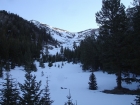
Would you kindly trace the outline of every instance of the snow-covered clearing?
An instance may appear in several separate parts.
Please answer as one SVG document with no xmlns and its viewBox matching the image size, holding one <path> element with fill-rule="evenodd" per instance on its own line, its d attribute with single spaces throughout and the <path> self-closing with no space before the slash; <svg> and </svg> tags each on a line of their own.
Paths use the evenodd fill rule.
<svg viewBox="0 0 140 105">
<path fill-rule="evenodd" d="M 116 85 L 116 79 L 115 75 L 110 75 L 106 73 L 100 72 L 102 71 L 94 72 L 94 73 L 96 77 L 98 88 L 98 90 L 89 90 L 88 87 L 89 78 L 90 72 L 83 72 L 81 66 L 80 68 L 80 64 L 75 64 L 63 62 L 64 63 L 64 67 L 63 65 L 62 67 L 62 62 L 58 62 L 54 64 L 53 63 L 53 67 L 49 68 L 47 63 L 45 63 L 45 68 L 43 69 L 39 67 L 39 63 L 37 62 L 36 61 L 36 65 L 38 69 L 38 71 L 37 72 L 33 72 L 37 77 L 37 81 L 41 80 L 42 82 L 42 87 L 40 88 L 44 88 L 46 82 L 46 78 L 48 75 L 49 79 L 49 86 L 51 99 L 55 101 L 54 102 L 52 105 L 64 105 L 64 104 L 67 100 L 66 96 L 69 94 L 69 88 L 71 93 L 72 99 L 72 100 L 75 104 L 76 99 L 78 105 L 131 105 L 131 103 L 134 103 L 135 95 L 122 95 L 106 94 L 101 92 L 102 90 L 107 89 L 113 89 Z M 10 71 L 10 73 L 14 79 L 15 77 L 17 81 L 21 83 L 24 83 L 25 76 L 24 78 L 25 73 L 23 68 L 21 67 L 16 67 L 15 69 Z M 134 89 L 137 87 L 137 84 L 134 84 L 128 85 L 124 83 L 123 82 L 123 87 Z M 44 76 L 42 76 L 42 70 L 44 74 Z M 61 89 L 61 87 L 65 88 L 67 89 Z M 0 83 L 2 80 L 3 79 L 0 79 Z M 58 66 L 58 65 L 60 65 L 59 69 Z M 56 68 L 55 66 L 56 64 Z"/>
</svg>

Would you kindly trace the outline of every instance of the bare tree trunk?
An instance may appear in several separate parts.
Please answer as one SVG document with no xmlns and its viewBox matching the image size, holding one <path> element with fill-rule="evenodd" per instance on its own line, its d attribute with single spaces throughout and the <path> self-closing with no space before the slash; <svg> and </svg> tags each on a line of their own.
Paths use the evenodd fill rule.
<svg viewBox="0 0 140 105">
<path fill-rule="evenodd" d="M 121 70 L 119 70 L 117 74 L 117 80 L 116 78 L 117 84 L 117 89 L 120 89 L 118 90 L 122 89 L 122 79 L 121 74 Z"/>
</svg>

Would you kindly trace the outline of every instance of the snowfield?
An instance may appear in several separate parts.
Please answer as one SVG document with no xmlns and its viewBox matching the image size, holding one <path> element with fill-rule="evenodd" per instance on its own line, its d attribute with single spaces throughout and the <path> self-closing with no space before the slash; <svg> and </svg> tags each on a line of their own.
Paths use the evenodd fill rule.
<svg viewBox="0 0 140 105">
<path fill-rule="evenodd" d="M 68 48 L 72 50 L 74 50 L 73 46 L 75 42 L 76 46 L 80 46 L 79 45 L 82 39 L 83 40 L 84 40 L 86 36 L 90 36 L 92 32 L 92 35 L 96 35 L 94 34 L 98 35 L 99 31 L 98 33 L 98 29 L 89 29 L 79 32 L 70 32 L 65 30 L 50 26 L 46 24 L 43 24 L 38 21 L 34 20 L 31 20 L 30 22 L 37 26 L 39 28 L 45 28 L 46 32 L 47 33 L 51 35 L 54 39 L 58 41 L 59 45 L 59 46 L 56 47 L 56 46 L 49 44 L 47 44 L 48 48 L 50 47 L 53 49 L 48 49 L 49 54 L 54 55 L 58 52 L 58 53 L 60 52 L 60 48 L 62 47 L 64 48 Z"/>
<path fill-rule="evenodd" d="M 77 100 L 77 105 L 131 105 L 131 103 L 134 103 L 135 95 L 118 95 L 102 93 L 101 91 L 102 91 L 105 89 L 113 89 L 116 85 L 116 76 L 105 73 L 104 73 L 101 71 L 94 72 L 94 73 L 96 77 L 98 88 L 98 90 L 89 90 L 88 87 L 89 77 L 91 73 L 89 72 L 84 72 L 80 66 L 80 64 L 75 64 L 64 62 L 63 61 L 64 66 L 62 66 L 62 62 L 60 62 L 54 63 L 52 67 L 48 67 L 48 63 L 45 63 L 45 68 L 43 69 L 39 67 L 39 63 L 37 62 L 35 62 L 38 69 L 38 71 L 36 72 L 32 72 L 32 74 L 36 75 L 37 79 L 37 81 L 41 80 L 42 81 L 42 85 L 41 88 L 44 88 L 46 84 L 46 79 L 47 75 L 49 79 L 49 84 L 50 94 L 51 100 L 54 100 L 54 104 L 53 102 L 52 105 L 64 105 L 64 104 L 67 100 L 66 96 L 69 94 L 69 88 L 71 94 L 73 103 L 75 103 Z M 10 73 L 14 79 L 21 83 L 24 83 L 25 76 L 24 78 L 25 73 L 24 69 L 21 67 L 16 67 L 16 68 L 10 71 Z M 132 89 L 136 89 L 137 85 L 136 83 L 128 85 L 124 83 L 123 82 L 123 87 L 124 87 Z M 1 77 L 0 82 L 4 81 L 3 80 Z M 42 76 L 42 71 L 44 74 L 44 76 Z M 59 69 L 58 66 L 58 65 L 60 65 Z M 66 89 L 61 89 L 61 88 L 65 88 Z M 0 88 L 2 88 L 1 85 Z M 56 64 L 56 68 L 55 66 Z"/>
</svg>

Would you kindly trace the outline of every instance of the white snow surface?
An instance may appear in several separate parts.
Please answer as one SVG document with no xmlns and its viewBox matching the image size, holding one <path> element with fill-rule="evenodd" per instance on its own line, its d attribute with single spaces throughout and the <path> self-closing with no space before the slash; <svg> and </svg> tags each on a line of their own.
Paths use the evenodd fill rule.
<svg viewBox="0 0 140 105">
<path fill-rule="evenodd" d="M 76 100 L 78 105 L 131 105 L 131 103 L 134 103 L 135 95 L 118 95 L 102 93 L 101 91 L 102 91 L 105 89 L 113 89 L 116 85 L 116 76 L 105 73 L 104 73 L 101 71 L 94 72 L 94 73 L 96 77 L 98 88 L 98 90 L 90 90 L 88 89 L 89 85 L 88 86 L 89 78 L 91 72 L 84 72 L 80 66 L 82 64 L 75 64 L 64 62 L 64 66 L 62 66 L 62 62 L 60 62 L 54 63 L 52 67 L 48 67 L 48 63 L 45 63 L 45 67 L 44 69 L 39 67 L 39 63 L 37 62 L 35 62 L 38 69 L 38 71 L 36 72 L 32 72 L 32 74 L 36 75 L 37 82 L 38 81 L 42 80 L 42 84 L 41 89 L 43 89 L 45 87 L 46 83 L 46 77 L 50 78 L 49 79 L 49 84 L 50 94 L 51 100 L 54 100 L 54 104 L 53 102 L 52 105 L 64 105 L 65 102 L 67 102 L 67 98 L 66 97 L 69 93 L 69 88 L 71 93 L 73 104 Z M 16 78 L 17 82 L 24 83 L 25 77 L 25 72 L 23 67 L 17 67 L 9 72 L 11 74 L 13 78 Z M 138 84 L 134 83 L 130 85 L 123 83 L 123 87 L 129 88 L 132 89 L 136 89 Z M 44 76 L 41 76 L 41 73 L 43 70 Z M 2 80 L 4 79 L 0 78 L 0 82 L 4 81 Z M 67 89 L 61 89 L 61 87 L 65 88 Z M 60 65 L 59 69 L 58 66 L 58 65 Z M 2 88 L 1 85 L 0 88 Z M 5 76 L 5 71 L 4 74 Z M 56 64 L 56 68 L 55 66 Z"/>
<path fill-rule="evenodd" d="M 39 28 L 44 28 L 46 29 L 46 33 L 48 33 L 55 39 L 59 42 L 59 45 L 56 49 L 55 46 L 51 45 L 48 46 L 50 46 L 54 49 L 50 49 L 48 50 L 50 54 L 56 54 L 58 52 L 59 54 L 61 46 L 63 46 L 64 49 L 65 47 L 70 49 L 73 50 L 73 47 L 74 41 L 78 47 L 81 41 L 82 40 L 87 36 L 91 35 L 91 33 L 93 33 L 98 34 L 98 30 L 96 29 L 89 29 L 79 32 L 70 32 L 65 30 L 50 26 L 46 24 L 43 24 L 35 20 L 34 20 L 29 21 L 33 23 Z"/>
</svg>

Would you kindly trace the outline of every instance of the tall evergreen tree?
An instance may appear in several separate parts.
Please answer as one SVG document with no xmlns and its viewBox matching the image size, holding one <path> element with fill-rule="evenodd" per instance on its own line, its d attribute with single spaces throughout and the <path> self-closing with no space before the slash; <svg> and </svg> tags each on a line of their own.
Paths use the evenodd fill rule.
<svg viewBox="0 0 140 105">
<path fill-rule="evenodd" d="M 37 82 L 36 80 L 36 76 L 34 74 L 34 76 L 30 73 L 32 72 L 27 72 L 25 75 L 25 77 L 26 79 L 24 84 L 20 84 L 19 82 L 20 90 L 22 91 L 22 95 L 20 99 L 21 103 L 21 105 L 40 105 L 41 99 L 41 94 L 43 90 L 40 89 L 41 83 L 41 81 Z"/>
<path fill-rule="evenodd" d="M 134 8 L 133 6 L 133 13 L 132 11 L 133 17 L 132 15 L 133 28 L 134 30 L 132 34 L 131 40 L 134 40 L 132 42 L 133 54 L 133 58 L 131 63 L 134 65 L 132 65 L 134 73 L 140 74 L 139 70 L 140 68 L 140 64 L 139 66 L 140 60 L 140 46 L 139 48 L 140 42 L 140 1 L 138 0 L 132 0 L 134 1 L 133 4 Z"/>
<path fill-rule="evenodd" d="M 83 65 L 82 66 L 83 70 L 93 69 L 96 70 L 98 69 L 100 65 L 99 60 L 99 55 L 97 46 L 97 42 L 94 35 L 90 35 L 92 36 L 87 36 L 82 42 L 81 40 L 80 47 L 80 58 L 81 62 Z"/>
<path fill-rule="evenodd" d="M 60 52 L 62 55 L 64 51 L 63 50 L 63 46 L 61 46 Z"/>
<path fill-rule="evenodd" d="M 0 62 L 0 77 L 3 77 L 3 73 L 2 64 Z"/>
<path fill-rule="evenodd" d="M 131 105 L 140 105 L 140 93 L 135 97 L 137 98 L 134 100 L 136 103 Z"/>
<path fill-rule="evenodd" d="M 140 30 L 139 26 L 140 24 L 139 20 L 140 14 L 140 7 L 139 9 L 140 5 L 139 0 L 132 0 L 135 1 L 131 4 L 133 4 L 133 7 L 129 7 L 126 11 L 127 21 L 127 28 L 126 35 L 124 39 L 123 44 L 125 45 L 122 50 L 124 52 L 121 52 L 123 61 L 122 64 L 123 64 L 122 66 L 123 72 L 125 68 L 125 72 L 126 70 L 125 74 L 127 74 L 125 78 L 122 79 L 125 80 L 125 81 L 130 83 L 134 81 L 139 81 L 136 77 L 136 75 L 132 75 L 134 76 L 130 78 L 129 76 L 130 72 L 136 74 L 140 74 L 139 70 L 140 68 L 140 64 L 139 66 L 140 60 L 140 46 L 139 48 L 140 42 L 140 34 L 139 30 Z"/>
<path fill-rule="evenodd" d="M 100 40 L 101 48 L 101 60 L 103 65 L 103 69 L 109 72 L 110 73 L 115 73 L 117 77 L 116 82 L 117 80 L 117 89 L 122 89 L 122 84 L 121 79 L 122 81 L 121 73 L 122 75 L 123 58 L 124 54 L 123 50 L 125 47 L 124 39 L 126 34 L 125 35 L 126 30 L 126 26 L 127 20 L 125 12 L 125 7 L 121 2 L 120 4 L 120 0 L 103 0 L 102 3 L 102 7 L 100 11 L 96 13 L 96 21 L 99 25 L 99 33 L 98 40 Z"/>
<path fill-rule="evenodd" d="M 43 96 L 41 102 L 43 103 L 40 105 L 51 105 L 54 101 L 50 99 L 49 87 L 48 82 L 48 80 L 49 82 L 48 77 L 47 78 L 46 85 L 44 90 L 43 91 Z"/>
<path fill-rule="evenodd" d="M 6 81 L 1 83 L 2 89 L 0 91 L 1 92 L 0 95 L 0 104 L 3 105 L 19 105 L 19 89 L 17 88 L 17 84 L 15 80 L 13 79 L 9 73 L 6 73 L 6 78 L 4 80 Z"/>
<path fill-rule="evenodd" d="M 42 57 L 39 61 L 39 67 L 44 68 L 45 68 L 45 66 L 43 62 L 43 58 Z"/>
<path fill-rule="evenodd" d="M 6 62 L 5 66 L 5 70 L 8 71 L 10 71 L 10 63 L 8 62 Z"/>
<path fill-rule="evenodd" d="M 96 90 L 97 88 L 96 78 L 93 72 L 92 72 L 89 78 L 90 82 L 88 83 L 89 85 L 89 89 L 92 90 Z"/>
<path fill-rule="evenodd" d="M 140 105 L 140 95 L 137 95 L 135 101 L 136 101 L 136 105 Z"/>
</svg>

